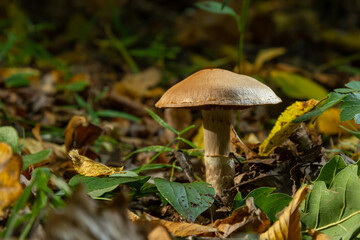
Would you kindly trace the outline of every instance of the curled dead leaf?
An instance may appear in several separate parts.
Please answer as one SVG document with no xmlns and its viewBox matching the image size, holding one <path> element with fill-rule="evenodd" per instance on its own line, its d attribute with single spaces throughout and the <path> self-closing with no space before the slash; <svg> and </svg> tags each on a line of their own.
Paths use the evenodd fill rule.
<svg viewBox="0 0 360 240">
<path fill-rule="evenodd" d="M 310 111 L 315 108 L 319 101 L 312 99 L 306 101 L 298 101 L 286 108 L 286 109 L 281 115 L 278 119 L 270 134 L 259 147 L 259 156 L 267 156 L 287 138 L 289 137 L 300 124 L 301 123 L 292 123 L 296 118 Z"/>
<path fill-rule="evenodd" d="M 100 136 L 101 130 L 99 127 L 89 123 L 86 121 L 85 117 L 81 116 L 73 116 L 71 120 L 69 122 L 65 130 L 65 144 L 67 153 L 71 149 L 75 148 L 76 149 L 80 149 L 85 146 L 91 144 Z"/>
<path fill-rule="evenodd" d="M 270 225 L 270 221 L 264 212 L 256 208 L 252 196 L 246 200 L 246 205 L 238 208 L 234 210 L 230 217 L 223 219 L 215 221 L 214 226 L 216 228 L 223 233 L 222 237 L 226 237 L 233 233 L 238 232 L 245 232 L 249 231 L 259 233 L 263 232 Z"/>
<path fill-rule="evenodd" d="M 145 213 L 140 217 L 139 217 L 135 214 L 129 211 L 128 212 L 128 217 L 129 217 L 131 221 L 138 223 L 145 223 L 150 222 L 154 224 L 158 224 L 165 227 L 167 229 L 175 236 L 178 237 L 185 237 L 194 235 L 196 236 L 205 234 L 210 233 L 214 233 L 218 231 L 217 229 L 209 226 L 207 226 L 191 223 L 174 222 L 160 219 L 152 216 L 146 213 Z"/>
<path fill-rule="evenodd" d="M 108 176 L 115 173 L 122 173 L 123 167 L 115 168 L 117 167 L 110 167 L 100 163 L 92 160 L 86 157 L 79 154 L 78 150 L 72 150 L 68 153 L 72 160 L 74 168 L 79 174 L 90 177 L 104 176 Z"/>
<path fill-rule="evenodd" d="M 290 203 L 286 208 L 278 220 L 265 232 L 260 235 L 260 240 L 300 240 L 302 239 L 300 218 L 300 214 L 299 209 L 300 205 L 305 198 L 307 193 L 310 187 L 306 186 L 297 191 L 293 199 Z"/>
<path fill-rule="evenodd" d="M 5 207 L 9 206 L 15 202 L 20 195 L 22 191 L 22 187 L 20 183 L 20 174 L 22 166 L 22 160 L 20 156 L 16 154 L 14 154 L 10 146 L 5 143 L 0 143 L 0 215 L 3 215 L 2 211 Z"/>
</svg>

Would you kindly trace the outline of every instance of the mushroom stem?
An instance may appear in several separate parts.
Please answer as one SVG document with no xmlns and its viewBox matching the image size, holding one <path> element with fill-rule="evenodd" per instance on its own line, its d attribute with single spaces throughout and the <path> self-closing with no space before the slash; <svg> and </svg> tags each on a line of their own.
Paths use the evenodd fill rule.
<svg viewBox="0 0 360 240">
<path fill-rule="evenodd" d="M 231 115 L 231 110 L 227 110 L 219 108 L 211 108 L 213 109 L 201 111 L 203 115 L 204 137 L 205 160 L 206 176 L 206 181 L 214 187 L 217 195 L 221 197 L 224 195 L 223 190 L 228 189 L 233 186 L 233 181 L 235 173 L 234 164 L 234 160 L 229 156 L 230 150 L 230 137 Z"/>
</svg>

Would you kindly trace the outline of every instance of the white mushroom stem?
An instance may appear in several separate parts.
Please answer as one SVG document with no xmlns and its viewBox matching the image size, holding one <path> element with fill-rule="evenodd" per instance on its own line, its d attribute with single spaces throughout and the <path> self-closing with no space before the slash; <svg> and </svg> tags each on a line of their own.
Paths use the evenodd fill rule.
<svg viewBox="0 0 360 240">
<path fill-rule="evenodd" d="M 219 108 L 211 108 L 213 109 L 201 111 L 203 115 L 204 137 L 205 160 L 206 176 L 206 181 L 213 186 L 218 196 L 223 196 L 223 190 L 228 189 L 233 186 L 233 182 L 235 173 L 234 160 L 229 156 L 230 150 L 230 137 L 231 115 L 231 110 L 227 110 Z"/>
</svg>

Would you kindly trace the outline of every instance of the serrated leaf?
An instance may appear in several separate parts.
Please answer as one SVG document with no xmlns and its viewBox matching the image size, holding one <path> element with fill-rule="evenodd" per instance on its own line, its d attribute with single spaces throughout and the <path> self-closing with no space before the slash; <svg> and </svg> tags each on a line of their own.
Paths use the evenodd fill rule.
<svg viewBox="0 0 360 240">
<path fill-rule="evenodd" d="M 282 71 L 274 70 L 271 73 L 271 77 L 275 82 L 287 96 L 297 99 L 315 99 L 319 100 L 324 98 L 327 96 L 328 92 L 326 89 L 317 83 L 310 79 L 297 74 Z"/>
<path fill-rule="evenodd" d="M 226 14 L 231 16 L 237 19 L 238 17 L 235 11 L 231 8 L 218 2 L 212 1 L 207 1 L 203 2 L 200 2 L 195 4 L 195 6 L 199 7 L 201 9 L 212 13 L 219 14 Z"/>
<path fill-rule="evenodd" d="M 335 105 L 343 100 L 346 96 L 347 95 L 332 92 L 330 93 L 329 93 L 327 98 L 324 103 L 321 107 L 316 109 L 297 118 L 293 121 L 295 123 L 302 122 L 310 119 L 318 115 Z"/>
<path fill-rule="evenodd" d="M 360 81 L 352 81 L 344 85 L 347 87 L 351 89 L 356 91 L 360 91 Z"/>
<path fill-rule="evenodd" d="M 4 127 L 0 127 L 0 142 L 4 142 L 8 144 L 12 149 L 13 152 L 15 153 L 19 153 L 19 139 L 18 135 L 16 131 L 13 127 L 7 126 L 2 126 Z"/>
<path fill-rule="evenodd" d="M 175 133 L 175 134 L 179 134 L 180 133 L 169 125 L 162 119 L 156 114 L 150 110 L 148 109 L 146 109 L 146 110 L 153 119 L 159 123 L 162 127 L 166 128 L 171 131 Z"/>
<path fill-rule="evenodd" d="M 360 231 L 360 207 L 359 203 L 360 193 L 360 180 L 357 174 L 358 170 L 358 165 L 349 165 L 336 174 L 332 180 L 332 185 L 328 189 L 325 181 L 318 180 L 314 182 L 312 192 L 307 197 L 302 213 L 301 221 L 308 227 L 315 231 L 320 231 L 335 240 L 338 239 L 346 240 L 351 239 Z"/>
<path fill-rule="evenodd" d="M 135 116 L 124 112 L 112 110 L 100 110 L 95 112 L 98 117 L 108 117 L 115 118 L 113 117 L 126 119 L 128 120 L 139 123 L 141 121 L 140 118 L 139 118 Z"/>
<path fill-rule="evenodd" d="M 171 182 L 167 180 L 159 178 L 154 179 L 155 184 L 159 191 L 166 200 L 183 216 L 187 219 L 193 222 L 198 216 L 212 205 L 214 201 L 215 191 L 210 184 L 203 182 L 196 182 L 185 184 L 175 182 Z"/>
<path fill-rule="evenodd" d="M 140 187 L 151 177 L 147 176 L 125 176 L 93 177 L 88 177 L 80 175 L 76 175 L 70 179 L 69 184 L 70 186 L 74 186 L 81 183 L 84 184 L 86 190 L 89 195 L 94 198 L 99 197 L 105 193 L 110 192 L 116 188 L 120 184 L 125 184 L 125 185 L 137 183 L 137 186 Z"/>
<path fill-rule="evenodd" d="M 344 98 L 342 103 L 339 108 L 339 109 L 343 111 L 340 114 L 340 119 L 341 121 L 345 121 L 353 119 L 356 117 L 355 122 L 358 124 L 360 124 L 359 118 L 360 118 L 359 116 L 356 116 L 356 115 L 360 114 L 360 93 L 350 93 Z M 356 122 L 356 119 L 357 120 L 359 121 Z"/>
<path fill-rule="evenodd" d="M 265 187 L 261 187 L 251 191 L 244 199 L 241 197 L 241 193 L 239 192 L 234 199 L 232 210 L 234 210 L 239 207 L 245 204 L 246 199 L 253 197 L 255 205 L 263 211 L 269 218 L 273 222 L 277 221 L 276 214 L 282 210 L 291 202 L 292 198 L 286 194 L 278 193 L 271 193 L 277 189 L 275 188 Z"/>
<path fill-rule="evenodd" d="M 23 165 L 22 170 L 26 170 L 29 166 L 40 162 L 46 159 L 51 153 L 51 149 L 47 149 L 43 150 L 33 154 L 30 154 L 22 156 L 23 161 Z"/>
</svg>

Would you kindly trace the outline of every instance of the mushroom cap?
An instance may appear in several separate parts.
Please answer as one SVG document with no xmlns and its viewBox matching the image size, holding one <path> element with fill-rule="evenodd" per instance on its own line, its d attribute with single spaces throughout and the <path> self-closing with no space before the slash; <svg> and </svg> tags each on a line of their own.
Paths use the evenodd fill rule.
<svg viewBox="0 0 360 240">
<path fill-rule="evenodd" d="M 155 105 L 157 108 L 179 108 L 202 109 L 209 109 L 215 107 L 219 107 L 229 109 L 243 109 L 258 105 L 275 104 L 280 103 L 281 99 L 267 86 L 253 78 L 222 69 L 218 69 L 207 69 L 199 71 L 184 79 L 166 91 L 161 98 Z"/>
</svg>

